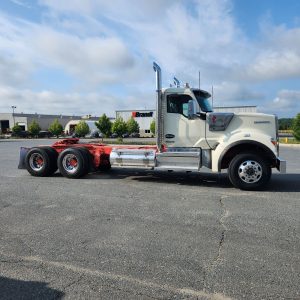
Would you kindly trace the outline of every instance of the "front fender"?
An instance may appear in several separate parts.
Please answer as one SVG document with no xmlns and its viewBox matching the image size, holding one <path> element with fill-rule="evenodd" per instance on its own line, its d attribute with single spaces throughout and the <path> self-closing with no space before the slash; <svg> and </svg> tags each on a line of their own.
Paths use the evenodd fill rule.
<svg viewBox="0 0 300 300">
<path fill-rule="evenodd" d="M 271 143 L 271 139 L 270 136 L 260 135 L 262 136 L 257 137 L 257 140 L 251 139 L 249 138 L 245 139 L 245 137 L 240 137 L 236 136 L 235 139 L 233 139 L 225 143 L 219 143 L 219 144 L 213 152 L 212 150 L 212 171 L 215 172 L 220 172 L 221 170 L 221 164 L 224 157 L 228 151 L 234 147 L 241 145 L 243 148 L 247 145 L 249 145 L 249 148 L 255 146 L 263 150 L 267 155 L 269 157 L 275 160 L 276 160 L 276 146 L 275 146 Z"/>
</svg>

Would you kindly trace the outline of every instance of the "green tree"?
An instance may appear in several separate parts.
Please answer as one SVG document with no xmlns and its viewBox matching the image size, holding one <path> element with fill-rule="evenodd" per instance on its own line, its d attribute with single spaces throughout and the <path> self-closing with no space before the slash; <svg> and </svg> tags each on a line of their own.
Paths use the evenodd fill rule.
<svg viewBox="0 0 300 300">
<path fill-rule="evenodd" d="M 123 119 L 122 117 L 117 117 L 115 121 L 112 126 L 112 132 L 117 134 L 120 138 L 122 135 L 122 134 L 126 133 L 127 129 L 127 127 L 126 123 Z"/>
<path fill-rule="evenodd" d="M 127 130 L 129 134 L 134 133 L 138 133 L 139 131 L 139 125 L 137 121 L 132 117 L 127 121 Z"/>
<path fill-rule="evenodd" d="M 293 123 L 293 118 L 281 118 L 278 120 L 279 124 L 279 130 L 288 130 L 292 129 Z"/>
<path fill-rule="evenodd" d="M 83 120 L 81 121 L 77 124 L 75 128 L 75 132 L 79 137 L 83 137 L 90 132 L 90 130 L 88 124 L 84 121 Z"/>
<path fill-rule="evenodd" d="M 54 135 L 58 138 L 60 134 L 61 134 L 63 130 L 63 126 L 59 123 L 58 119 L 55 119 L 52 124 L 51 123 L 48 130 Z"/>
<path fill-rule="evenodd" d="M 29 133 L 34 137 L 36 137 L 41 129 L 41 128 L 36 120 L 34 120 L 29 124 L 28 129 Z"/>
<path fill-rule="evenodd" d="M 18 123 L 12 127 L 12 131 L 15 136 L 18 136 L 22 130 L 22 129 L 18 124 Z"/>
<path fill-rule="evenodd" d="M 300 113 L 298 113 L 293 122 L 293 134 L 296 139 L 296 140 L 300 141 Z"/>
<path fill-rule="evenodd" d="M 155 121 L 153 118 L 153 120 L 150 124 L 150 130 L 153 135 L 155 135 L 156 127 Z"/>
<path fill-rule="evenodd" d="M 107 114 L 103 114 L 99 119 L 97 123 L 96 121 L 95 124 L 96 126 L 105 137 L 109 137 L 111 133 L 112 126 L 112 122 L 110 120 L 106 115 Z"/>
</svg>

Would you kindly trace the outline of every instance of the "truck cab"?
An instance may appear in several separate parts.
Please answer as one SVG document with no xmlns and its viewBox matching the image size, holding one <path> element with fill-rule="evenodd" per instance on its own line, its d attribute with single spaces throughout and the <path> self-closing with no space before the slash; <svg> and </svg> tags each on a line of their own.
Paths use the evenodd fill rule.
<svg viewBox="0 0 300 300">
<path fill-rule="evenodd" d="M 204 90 L 192 88 L 187 85 L 183 87 L 173 87 L 161 90 L 161 78 L 159 65 L 154 64 L 154 69 L 157 74 L 157 145 L 161 152 L 157 154 L 156 169 L 182 169 L 199 171 L 203 167 L 209 168 L 214 172 L 219 172 L 223 169 L 228 169 L 229 178 L 233 185 L 239 188 L 248 190 L 264 188 L 271 176 L 271 169 L 276 168 L 284 174 L 286 170 L 286 162 L 279 158 L 278 121 L 275 115 L 256 113 L 214 113 L 210 103 L 210 94 Z"/>
</svg>

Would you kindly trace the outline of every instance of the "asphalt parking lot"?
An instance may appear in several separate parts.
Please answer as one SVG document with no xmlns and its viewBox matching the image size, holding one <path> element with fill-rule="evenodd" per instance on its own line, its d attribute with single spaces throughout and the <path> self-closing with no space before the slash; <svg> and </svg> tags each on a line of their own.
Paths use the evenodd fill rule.
<svg viewBox="0 0 300 300">
<path fill-rule="evenodd" d="M 17 170 L 19 147 L 50 143 L 50 141 L 32 141 L 0 142 L 0 299 L 217 299 L 300 299 L 300 147 L 281 147 L 281 156 L 288 160 L 287 175 L 281 175 L 275 171 L 268 189 L 262 192 L 247 192 L 234 189 L 230 184 L 225 173 L 218 176 L 207 173 L 193 174 L 114 169 L 108 173 L 94 173 L 78 180 L 72 180 L 61 177 L 58 173 L 48 178 L 31 177 L 26 170 Z"/>
</svg>

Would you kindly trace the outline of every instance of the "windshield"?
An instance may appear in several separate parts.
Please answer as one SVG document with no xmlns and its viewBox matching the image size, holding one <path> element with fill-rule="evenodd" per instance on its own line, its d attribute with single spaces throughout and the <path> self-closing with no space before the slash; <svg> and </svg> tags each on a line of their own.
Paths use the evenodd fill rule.
<svg viewBox="0 0 300 300">
<path fill-rule="evenodd" d="M 213 110 L 210 102 L 209 99 L 211 96 L 210 94 L 204 91 L 200 90 L 193 90 L 193 92 L 198 103 L 200 107 L 201 111 L 206 112 L 212 112 Z"/>
</svg>

